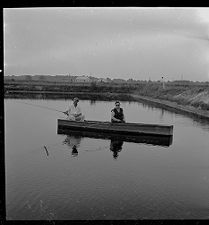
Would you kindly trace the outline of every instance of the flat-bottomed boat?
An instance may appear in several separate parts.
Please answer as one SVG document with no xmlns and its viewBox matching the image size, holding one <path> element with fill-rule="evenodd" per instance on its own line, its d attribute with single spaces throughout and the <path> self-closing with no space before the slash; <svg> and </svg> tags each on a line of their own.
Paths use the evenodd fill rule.
<svg viewBox="0 0 209 225">
<path fill-rule="evenodd" d="M 65 131 L 69 130 L 74 131 L 85 131 L 101 133 L 105 133 L 123 135 L 132 136 L 130 135 L 137 136 L 143 135 L 164 136 L 172 136 L 173 134 L 173 125 L 163 125 L 155 124 L 133 123 L 113 123 L 104 121 L 89 121 L 79 122 L 61 119 L 58 119 L 58 130 L 62 130 Z"/>
</svg>

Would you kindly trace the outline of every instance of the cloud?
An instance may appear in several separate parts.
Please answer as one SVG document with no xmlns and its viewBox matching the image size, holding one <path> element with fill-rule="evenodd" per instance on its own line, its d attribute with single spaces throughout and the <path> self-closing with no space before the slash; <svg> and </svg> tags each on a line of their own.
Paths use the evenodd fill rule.
<svg viewBox="0 0 209 225">
<path fill-rule="evenodd" d="M 187 76 L 190 79 L 195 79 L 194 72 L 200 71 L 199 75 L 207 77 L 208 65 L 208 24 L 201 20 L 197 10 L 192 8 L 58 8 L 26 9 L 8 9 L 4 10 L 4 20 L 6 24 L 5 37 L 5 60 L 7 64 L 7 72 L 17 73 L 27 71 L 45 73 L 49 74 L 54 72 L 61 73 L 65 71 L 77 73 L 89 73 L 114 74 L 125 78 L 134 74 L 149 74 L 156 78 L 163 72 L 173 74 L 177 74 L 180 68 Z M 147 75 L 141 75 L 142 78 Z"/>
</svg>

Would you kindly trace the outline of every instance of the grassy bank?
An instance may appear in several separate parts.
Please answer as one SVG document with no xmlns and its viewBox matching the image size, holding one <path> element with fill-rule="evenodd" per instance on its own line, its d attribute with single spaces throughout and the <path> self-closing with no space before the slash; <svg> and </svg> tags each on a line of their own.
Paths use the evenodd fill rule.
<svg viewBox="0 0 209 225">
<path fill-rule="evenodd" d="M 79 84 L 44 82 L 26 82 L 5 82 L 5 93 L 8 93 L 4 96 L 18 95 L 37 94 L 41 93 L 48 96 L 52 94 L 57 96 L 66 95 L 70 98 L 75 95 L 79 94 L 80 98 L 84 99 L 93 98 L 96 100 L 117 100 L 115 99 L 124 100 L 140 100 L 140 95 L 142 100 L 146 100 L 158 104 L 162 104 L 167 105 L 174 108 L 178 108 L 182 110 L 186 110 L 187 109 L 196 113 L 201 113 L 209 116 L 209 82 L 202 83 L 194 82 L 169 82 L 165 83 L 164 89 L 161 82 L 141 82 L 133 84 L 126 83 L 122 84 L 111 83 L 105 84 L 100 83 L 100 84 L 93 83 Z"/>
<path fill-rule="evenodd" d="M 117 100 L 126 101 L 135 101 L 135 98 L 129 94 L 121 93 L 111 93 L 107 92 L 103 93 L 95 92 L 63 92 L 43 91 L 24 91 L 18 90 L 20 91 L 12 91 L 8 93 L 5 93 L 5 98 L 11 98 L 30 99 L 73 99 L 74 97 L 78 97 L 81 99 L 85 100 L 100 101 L 98 100 L 107 101 L 113 101 Z"/>
<path fill-rule="evenodd" d="M 144 96 L 150 97 L 156 99 L 160 99 L 178 103 L 178 104 L 183 105 L 193 106 L 194 107 L 203 110 L 209 110 L 209 86 L 205 85 L 206 86 L 184 85 L 167 85 L 164 90 L 161 86 L 151 85 L 147 85 L 135 91 L 134 93 L 137 94 Z"/>
</svg>

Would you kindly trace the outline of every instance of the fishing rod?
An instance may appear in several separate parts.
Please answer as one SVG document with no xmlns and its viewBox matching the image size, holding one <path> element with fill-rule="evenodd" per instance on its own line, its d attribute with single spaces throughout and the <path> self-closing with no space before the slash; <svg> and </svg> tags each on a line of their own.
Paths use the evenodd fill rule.
<svg viewBox="0 0 209 225">
<path fill-rule="evenodd" d="M 50 110 L 59 112 L 64 113 L 65 113 L 65 112 L 52 108 L 48 107 L 35 104 L 28 103 L 22 102 L 19 103 L 35 106 L 34 107 L 44 108 Z"/>
</svg>

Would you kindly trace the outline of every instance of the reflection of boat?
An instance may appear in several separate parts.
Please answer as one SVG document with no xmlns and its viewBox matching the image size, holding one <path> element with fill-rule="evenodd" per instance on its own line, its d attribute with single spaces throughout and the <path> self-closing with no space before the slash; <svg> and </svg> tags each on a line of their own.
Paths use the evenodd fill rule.
<svg viewBox="0 0 209 225">
<path fill-rule="evenodd" d="M 96 132 L 108 133 L 115 134 L 128 135 L 132 135 L 137 136 L 144 135 L 165 136 L 172 136 L 173 134 L 173 127 L 171 124 L 170 126 L 164 125 L 152 124 L 132 123 L 113 123 L 109 122 L 91 121 L 78 122 L 60 119 L 58 119 L 58 129 L 67 130 L 91 131 Z"/>
<path fill-rule="evenodd" d="M 58 131 L 57 129 L 58 134 L 65 134 L 74 136 L 85 137 L 100 139 L 106 139 L 122 141 L 140 143 L 144 143 L 148 144 L 164 146 L 168 146 L 172 144 L 172 136 L 164 136 L 144 135 L 130 135 L 118 134 L 103 132 L 97 132 L 72 130 L 68 129 L 63 129 L 63 127 L 58 126 Z"/>
</svg>

